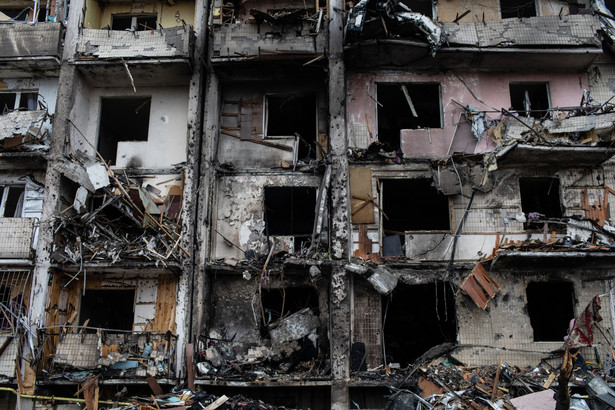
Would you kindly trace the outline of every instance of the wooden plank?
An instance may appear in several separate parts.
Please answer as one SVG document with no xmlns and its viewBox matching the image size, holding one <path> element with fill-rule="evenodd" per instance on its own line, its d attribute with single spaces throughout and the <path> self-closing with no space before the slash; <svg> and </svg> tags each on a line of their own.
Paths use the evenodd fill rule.
<svg viewBox="0 0 615 410">
<path fill-rule="evenodd" d="M 473 275 L 469 275 L 462 284 L 460 288 L 465 291 L 468 295 L 475 303 L 478 307 L 484 310 L 486 308 L 488 300 L 478 283 L 476 281 Z"/>
<path fill-rule="evenodd" d="M 164 393 L 161 387 L 157 381 L 154 377 L 150 377 L 146 379 L 146 381 L 151 389 L 155 396 L 163 395 Z"/>
<path fill-rule="evenodd" d="M 156 301 L 156 307 L 155 316 L 152 325 L 152 330 L 175 332 L 175 313 L 177 280 L 171 275 L 160 275 L 158 278 Z"/>
<path fill-rule="evenodd" d="M 485 275 L 487 274 L 484 268 L 480 262 L 473 269 L 472 273 L 482 287 L 486 292 L 491 299 L 495 296 L 495 292 L 490 282 L 486 279 Z"/>
<path fill-rule="evenodd" d="M 352 214 L 352 223 L 361 224 L 370 224 L 375 222 L 374 208 L 374 204 L 371 198 L 372 192 L 372 177 L 370 168 L 350 168 L 350 175 L 351 204 Z"/>
<path fill-rule="evenodd" d="M 218 408 L 222 405 L 227 401 L 230 399 L 225 395 L 223 395 L 206 407 L 205 406 L 204 410 L 214 410 Z"/>
<path fill-rule="evenodd" d="M 489 400 L 493 402 L 498 392 L 498 389 L 497 391 L 499 380 L 502 363 L 502 357 L 500 357 L 498 362 L 498 366 L 496 372 L 495 379 L 494 381 L 491 396 Z"/>
<path fill-rule="evenodd" d="M 242 140 L 249 142 L 261 145 L 279 149 L 289 152 L 293 152 L 293 147 L 287 146 L 280 144 L 274 143 L 269 141 L 250 139 Z M 224 130 L 220 130 L 221 134 L 225 135 L 230 136 L 237 139 L 241 139 L 240 135 Z"/>
<path fill-rule="evenodd" d="M 193 344 L 189 343 L 185 345 L 186 367 L 188 388 L 192 391 L 196 391 L 194 380 L 194 376 L 195 376 L 194 372 L 193 353 Z"/>
</svg>

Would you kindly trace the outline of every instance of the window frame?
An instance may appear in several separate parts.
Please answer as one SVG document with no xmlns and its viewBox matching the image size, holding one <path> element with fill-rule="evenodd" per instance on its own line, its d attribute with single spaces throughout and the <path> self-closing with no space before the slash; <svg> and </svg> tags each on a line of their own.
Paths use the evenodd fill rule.
<svg viewBox="0 0 615 410">
<path fill-rule="evenodd" d="M 0 94 L 8 95 L 14 94 L 14 99 L 12 107 L 7 106 L 8 112 L 15 111 L 36 111 L 40 109 L 38 101 L 39 94 L 38 90 L 4 90 L 0 92 Z M 27 99 L 30 97 L 36 97 L 34 102 L 35 108 L 31 110 L 28 106 L 28 101 L 30 100 L 26 100 L 26 106 L 22 108 L 22 99 L 25 95 Z M 4 107 L 0 107 L 0 115 L 3 113 Z"/>
<path fill-rule="evenodd" d="M 545 117 L 549 112 L 552 107 L 551 95 L 550 88 L 550 81 L 510 81 L 508 85 L 510 105 L 511 109 L 525 117 L 530 117 L 538 119 Z M 545 93 L 547 104 L 547 108 L 543 115 L 533 114 L 532 110 L 526 113 L 525 109 L 519 110 L 513 108 L 512 86 L 537 86 L 539 85 L 544 85 Z"/>
<path fill-rule="evenodd" d="M 499 0 L 498 3 L 498 12 L 501 20 L 512 18 L 527 18 L 536 17 L 540 16 L 539 1 L 535 0 L 532 0 L 534 5 L 534 15 L 532 16 L 526 16 L 510 15 L 509 16 L 507 12 L 507 17 L 504 17 L 502 12 L 504 8 L 502 5 L 503 0 Z"/>
<path fill-rule="evenodd" d="M 25 184 L 0 184 L 0 188 L 2 189 L 2 193 L 0 195 L 0 218 L 21 218 L 23 214 L 23 207 L 25 200 L 25 196 L 26 188 Z M 19 195 L 16 205 L 19 204 L 19 200 L 21 199 L 22 203 L 21 209 L 18 210 L 16 206 L 15 212 L 19 211 L 19 216 L 7 216 L 5 215 L 7 203 L 11 188 L 15 189 L 16 188 L 20 189 L 21 193 Z"/>
<path fill-rule="evenodd" d="M 131 19 L 130 26 L 131 27 L 123 30 L 135 31 L 139 31 L 156 30 L 159 23 L 159 17 L 157 13 L 116 13 L 111 15 L 111 19 L 110 26 L 113 27 L 114 23 L 114 19 L 117 17 L 125 18 L 130 17 Z M 151 28 L 147 28 L 139 29 L 139 18 L 152 18 L 153 16 L 155 19 L 155 27 Z M 111 30 L 118 31 L 122 31 L 122 29 L 113 29 Z"/>
<path fill-rule="evenodd" d="M 275 92 L 273 93 L 265 93 L 263 96 L 263 129 L 263 139 L 294 139 L 296 135 L 269 135 L 268 131 L 269 117 L 270 119 L 269 108 L 269 97 L 274 96 L 282 97 L 285 96 L 306 97 L 310 96 L 314 98 L 314 106 L 315 134 L 313 137 L 315 141 L 318 141 L 318 126 L 319 122 L 318 113 L 318 93 L 302 92 L 295 93 L 291 92 Z"/>
</svg>

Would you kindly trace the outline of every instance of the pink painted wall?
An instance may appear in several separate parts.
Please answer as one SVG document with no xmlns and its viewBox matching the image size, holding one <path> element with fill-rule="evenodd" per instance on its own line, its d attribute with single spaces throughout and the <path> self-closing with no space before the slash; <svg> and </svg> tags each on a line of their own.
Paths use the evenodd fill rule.
<svg viewBox="0 0 615 410">
<path fill-rule="evenodd" d="M 348 124 L 367 124 L 373 135 L 371 142 L 377 139 L 377 105 L 368 93 L 377 98 L 377 83 L 428 82 L 441 84 L 443 119 L 444 128 L 428 130 L 424 129 L 403 131 L 401 146 L 406 157 L 442 157 L 446 156 L 460 116 L 464 109 L 460 106 L 471 106 L 481 110 L 491 111 L 510 108 L 509 82 L 548 82 L 551 107 L 577 106 L 580 102 L 584 88 L 588 88 L 586 75 L 575 73 L 553 73 L 549 74 L 475 73 L 459 74 L 463 82 L 452 72 L 434 75 L 417 75 L 402 73 L 386 73 L 375 75 L 371 73 L 349 73 L 347 80 L 347 116 Z M 489 149 L 487 143 L 478 144 L 477 151 Z M 498 118 L 499 112 L 488 113 L 489 118 Z M 472 90 L 473 94 L 488 105 L 479 102 L 468 89 Z"/>
</svg>

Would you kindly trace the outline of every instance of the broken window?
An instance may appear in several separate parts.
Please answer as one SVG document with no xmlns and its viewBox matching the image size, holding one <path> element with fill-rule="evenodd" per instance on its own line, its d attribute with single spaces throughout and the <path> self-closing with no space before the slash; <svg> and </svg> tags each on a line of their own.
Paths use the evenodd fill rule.
<svg viewBox="0 0 615 410">
<path fill-rule="evenodd" d="M 265 187 L 265 211 L 266 233 L 269 235 L 293 235 L 297 237 L 311 237 L 313 229 L 316 200 L 316 188 L 312 187 Z"/>
<path fill-rule="evenodd" d="M 401 284 L 397 286 L 391 295 L 383 298 L 383 327 L 386 359 L 386 363 L 399 363 L 403 369 L 421 355 L 434 346 L 448 342 L 455 343 L 457 338 L 455 310 L 455 297 L 454 292 L 449 282 L 438 282 L 434 283 L 410 286 Z"/>
<path fill-rule="evenodd" d="M 25 186 L 21 185 L 16 185 L 10 186 L 0 186 L 0 217 L 21 217 L 23 208 Z"/>
<path fill-rule="evenodd" d="M 83 325 L 89 318 L 88 327 L 92 327 L 117 330 L 132 330 L 134 313 L 135 289 L 108 290 L 104 290 L 86 290 L 81 299 L 80 316 L 80 324 Z"/>
<path fill-rule="evenodd" d="M 431 0 L 403 0 L 400 2 L 404 4 L 414 12 L 422 14 L 431 18 L 433 18 L 433 6 Z"/>
<path fill-rule="evenodd" d="M 151 101 L 151 97 L 128 97 L 124 98 L 102 98 L 101 105 L 98 151 L 107 162 L 114 166 L 116 160 L 118 143 L 121 141 L 147 141 L 148 135 L 149 122 Z"/>
<path fill-rule="evenodd" d="M 570 320 L 575 317 L 573 308 L 574 304 L 574 297 L 573 284 L 570 282 L 530 282 L 527 287 L 527 305 L 528 313 L 534 336 L 534 341 L 557 341 L 561 342 L 568 332 Z"/>
<path fill-rule="evenodd" d="M 442 128 L 440 93 L 440 85 L 428 83 L 414 83 L 377 84 L 378 116 L 378 137 L 379 141 L 390 146 L 391 151 L 400 148 L 400 131 L 403 129 Z"/>
<path fill-rule="evenodd" d="M 432 184 L 432 179 L 423 178 L 419 179 L 381 179 L 381 185 L 383 230 L 385 235 L 402 235 L 407 231 L 434 230 L 450 230 L 450 222 L 448 197 L 439 192 Z"/>
<path fill-rule="evenodd" d="M 500 5 L 501 15 L 502 19 L 509 18 L 523 18 L 532 17 L 537 15 L 536 10 L 536 5 L 534 0 L 500 0 Z"/>
<path fill-rule="evenodd" d="M 263 323 L 261 330 L 264 337 L 271 337 L 274 341 L 282 336 L 273 334 L 276 330 L 280 319 L 284 319 L 285 322 L 297 320 L 293 332 L 302 327 L 308 326 L 303 330 L 307 333 L 297 341 L 301 349 L 296 355 L 294 360 L 301 361 L 308 361 L 313 359 L 318 356 L 318 346 L 315 338 L 309 335 L 310 330 L 307 322 L 310 322 L 311 318 L 317 323 L 319 314 L 319 300 L 317 291 L 311 287 L 286 287 L 288 288 L 270 289 L 262 289 L 261 296 Z M 299 315 L 290 319 L 289 316 L 296 313 Z M 316 334 L 319 328 L 315 326 Z M 309 311 L 304 309 L 309 308 Z"/>
<path fill-rule="evenodd" d="M 544 117 L 548 112 L 550 105 L 548 87 L 548 83 L 544 82 L 540 82 L 538 83 L 510 83 L 509 90 L 510 88 L 511 109 L 529 117 L 540 118 Z"/>
<path fill-rule="evenodd" d="M 265 317 L 266 325 L 274 322 L 281 318 L 297 312 L 308 306 L 317 317 L 319 314 L 319 303 L 318 294 L 314 288 L 310 287 L 286 287 L 288 288 L 262 289 L 261 301 Z"/>
<path fill-rule="evenodd" d="M 532 228 L 542 229 L 544 224 L 532 222 L 532 220 L 547 218 L 560 218 L 563 216 L 560 198 L 560 186 L 558 178 L 544 177 L 528 177 L 524 178 L 519 178 L 519 182 L 522 211 L 526 214 L 527 220 L 524 226 L 525 229 Z M 559 229 L 558 224 L 552 228 Z"/>
<path fill-rule="evenodd" d="M 112 15 L 112 21 L 111 30 L 122 30 L 139 31 L 152 30 L 156 29 L 157 18 L 157 14 L 151 14 L 131 15 L 122 14 L 118 15 Z"/>
<path fill-rule="evenodd" d="M 316 148 L 315 143 L 317 136 L 317 129 L 316 100 L 315 95 L 281 94 L 266 95 L 266 107 L 265 128 L 267 137 L 294 137 L 299 136 L 299 143 L 298 160 L 316 159 Z"/>
<path fill-rule="evenodd" d="M 15 110 L 25 110 L 32 111 L 38 109 L 38 92 L 13 92 L 11 93 L 0 93 L 0 114 Z"/>
</svg>

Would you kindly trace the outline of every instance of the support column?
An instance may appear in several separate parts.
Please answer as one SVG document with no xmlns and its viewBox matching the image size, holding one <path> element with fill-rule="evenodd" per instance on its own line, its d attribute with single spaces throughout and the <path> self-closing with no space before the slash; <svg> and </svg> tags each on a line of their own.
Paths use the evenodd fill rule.
<svg viewBox="0 0 615 410">
<path fill-rule="evenodd" d="M 63 59 L 61 64 L 57 96 L 49 154 L 45 179 L 45 185 L 41 218 L 39 222 L 39 228 L 34 267 L 33 271 L 28 320 L 35 328 L 44 325 L 46 300 L 50 275 L 49 271 L 51 254 L 53 250 L 54 236 L 53 229 L 60 198 L 60 187 L 61 175 L 57 170 L 56 164 L 64 155 L 65 140 L 70 134 L 69 116 L 74 103 L 75 92 L 78 82 L 78 72 L 72 62 L 75 54 L 79 27 L 83 18 L 85 5 L 85 0 L 72 0 L 70 7 L 64 42 Z"/>
<path fill-rule="evenodd" d="M 188 107 L 187 142 L 187 149 L 186 153 L 187 165 L 184 169 L 184 178 L 182 228 L 183 235 L 182 246 L 191 254 L 182 259 L 182 270 L 177 297 L 176 324 L 178 337 L 176 354 L 177 372 L 176 377 L 181 378 L 187 376 L 184 372 L 185 344 L 190 343 L 195 347 L 198 330 L 194 323 L 195 313 L 201 305 L 198 292 L 199 272 L 198 243 L 196 239 L 198 235 L 199 183 L 201 150 L 203 133 L 204 82 L 206 77 L 206 71 L 205 62 L 207 50 L 206 37 L 207 29 L 208 7 L 209 2 L 202 2 L 197 0 L 195 10 L 195 36 L 193 64 L 194 68 L 190 81 Z"/>
<path fill-rule="evenodd" d="M 33 270 L 29 313 L 29 322 L 37 327 L 44 325 L 46 296 L 50 279 L 49 269 L 51 264 L 50 260 L 54 241 L 54 223 L 59 203 L 61 174 L 57 170 L 56 164 L 62 157 L 64 153 L 64 140 L 70 133 L 69 115 L 74 101 L 74 85 L 76 81 L 77 74 L 75 66 L 67 63 L 63 63 L 60 73 L 56 107 L 53 126 L 50 150 L 45 179 L 42 214 L 39 223 L 38 239 L 35 258 L 35 265 Z"/>
<path fill-rule="evenodd" d="M 344 31 L 343 16 L 344 2 L 340 0 L 330 0 L 329 5 L 329 14 L 330 18 L 328 31 L 329 37 L 328 47 L 329 51 L 328 59 L 329 79 L 328 83 L 329 109 L 329 131 L 330 157 L 332 170 L 330 211 L 331 219 L 331 247 L 332 259 L 342 262 L 333 267 L 331 275 L 330 294 L 330 330 L 332 382 L 331 393 L 331 408 L 336 410 L 349 409 L 349 398 L 348 385 L 350 373 L 350 291 L 348 275 L 343 266 L 343 261 L 348 259 L 350 243 L 349 190 L 346 127 L 346 83 L 343 50 L 343 35 Z"/>
</svg>

